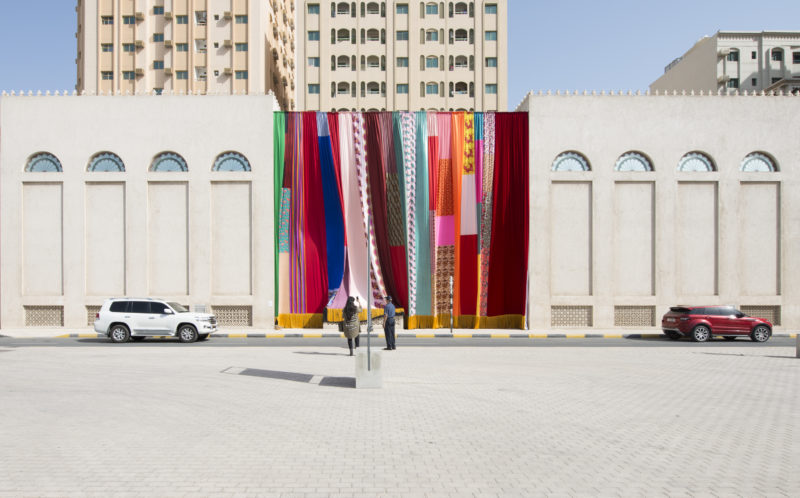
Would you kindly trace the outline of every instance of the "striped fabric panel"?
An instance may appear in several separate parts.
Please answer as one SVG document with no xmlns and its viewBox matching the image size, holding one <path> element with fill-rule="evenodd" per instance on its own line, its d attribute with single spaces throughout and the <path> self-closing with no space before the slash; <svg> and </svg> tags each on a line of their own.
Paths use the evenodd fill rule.
<svg viewBox="0 0 800 498">
<path fill-rule="evenodd" d="M 406 212 L 406 224 L 408 279 L 408 315 L 416 315 L 417 278 L 416 237 L 416 207 L 417 203 L 416 194 L 416 163 L 417 155 L 415 114 L 408 112 L 401 113 L 404 189 Z"/>
<path fill-rule="evenodd" d="M 495 113 L 484 113 L 483 132 L 484 145 L 483 156 L 481 219 L 481 237 L 480 258 L 481 262 L 480 277 L 480 316 L 488 316 L 488 281 L 490 258 L 490 245 L 492 217 L 492 194 L 494 171 L 495 147 Z"/>
</svg>

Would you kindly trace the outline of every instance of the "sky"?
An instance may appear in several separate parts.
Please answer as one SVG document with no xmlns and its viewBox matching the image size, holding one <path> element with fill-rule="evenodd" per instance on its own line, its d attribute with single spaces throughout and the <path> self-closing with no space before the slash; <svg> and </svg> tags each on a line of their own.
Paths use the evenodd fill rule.
<svg viewBox="0 0 800 498">
<path fill-rule="evenodd" d="M 646 90 L 651 82 L 659 77 L 667 64 L 687 51 L 698 40 L 719 30 L 800 30 L 800 0 L 773 0 L 766 4 L 745 0 L 548 0 L 509 0 L 509 109 L 514 109 L 529 90 Z M 77 49 L 75 0 L 0 0 L 2 7 L 0 20 L 0 91 L 73 90 L 76 78 L 75 58 Z"/>
</svg>

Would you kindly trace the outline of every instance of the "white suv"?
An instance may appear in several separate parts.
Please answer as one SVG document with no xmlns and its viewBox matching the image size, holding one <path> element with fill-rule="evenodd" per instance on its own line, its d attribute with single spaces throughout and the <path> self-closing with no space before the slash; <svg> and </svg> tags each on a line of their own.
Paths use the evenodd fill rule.
<svg viewBox="0 0 800 498">
<path fill-rule="evenodd" d="M 216 319 L 213 315 L 202 313 L 192 313 L 178 303 L 146 298 L 112 298 L 105 301 L 96 316 L 94 327 L 95 331 L 108 337 L 115 343 L 123 343 L 131 340 L 141 340 L 149 336 L 174 336 L 186 343 L 207 339 L 209 335 L 217 330 Z"/>
</svg>

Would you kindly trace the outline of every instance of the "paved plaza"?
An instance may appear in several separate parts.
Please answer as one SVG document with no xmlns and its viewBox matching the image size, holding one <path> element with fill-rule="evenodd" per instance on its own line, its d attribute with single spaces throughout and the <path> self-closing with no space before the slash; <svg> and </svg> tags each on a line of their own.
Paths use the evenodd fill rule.
<svg viewBox="0 0 800 498">
<path fill-rule="evenodd" d="M 0 341 L 0 496 L 196 496 L 200 495 L 285 496 L 796 496 L 800 493 L 800 361 L 787 343 L 758 345 L 743 340 L 722 346 L 681 343 L 681 347 L 602 347 L 404 347 L 384 353 L 384 389 L 354 390 L 354 362 L 340 346 L 234 347 L 199 347 L 169 342 L 146 348 L 131 344 L 102 347 L 14 347 Z"/>
</svg>

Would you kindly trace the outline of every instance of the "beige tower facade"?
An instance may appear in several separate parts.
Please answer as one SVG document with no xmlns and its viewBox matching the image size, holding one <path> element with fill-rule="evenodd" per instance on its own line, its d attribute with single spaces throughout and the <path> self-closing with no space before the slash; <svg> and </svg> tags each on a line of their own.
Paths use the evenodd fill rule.
<svg viewBox="0 0 800 498">
<path fill-rule="evenodd" d="M 472 110 L 476 111 L 507 110 L 508 70 L 507 0 L 446 2 L 442 1 L 334 1 L 298 0 L 297 23 L 297 103 L 300 110 Z"/>
<path fill-rule="evenodd" d="M 283 109 L 294 109 L 294 2 L 290 0 L 77 0 L 78 26 L 77 90 L 89 93 L 135 93 L 148 92 L 254 94 L 272 91 Z"/>
<path fill-rule="evenodd" d="M 719 31 L 712 36 L 702 38 L 690 50 L 667 66 L 663 75 L 649 86 L 651 91 L 737 91 L 758 92 L 765 91 L 800 92 L 800 31 L 763 31 L 755 32 Z"/>
</svg>

